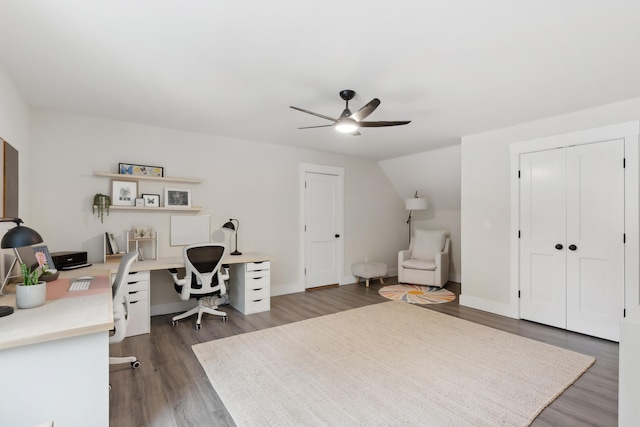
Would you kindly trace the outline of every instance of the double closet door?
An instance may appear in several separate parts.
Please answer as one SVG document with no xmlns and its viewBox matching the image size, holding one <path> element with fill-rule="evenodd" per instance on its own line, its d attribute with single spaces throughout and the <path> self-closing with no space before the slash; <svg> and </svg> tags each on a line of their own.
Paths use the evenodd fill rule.
<svg viewBox="0 0 640 427">
<path fill-rule="evenodd" d="M 522 154 L 520 160 L 520 318 L 615 341 L 619 340 L 619 323 L 624 314 L 624 202 L 624 140 L 614 140 Z"/>
</svg>

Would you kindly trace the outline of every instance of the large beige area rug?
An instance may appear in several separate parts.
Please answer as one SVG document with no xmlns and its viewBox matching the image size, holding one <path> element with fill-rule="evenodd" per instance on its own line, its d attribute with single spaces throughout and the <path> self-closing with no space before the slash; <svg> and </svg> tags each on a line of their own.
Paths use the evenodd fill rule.
<svg viewBox="0 0 640 427">
<path fill-rule="evenodd" d="M 272 328 L 195 345 L 193 349 L 213 386 L 238 426 L 520 426 L 529 425 L 539 413 L 593 364 L 594 358 L 483 326 L 406 303 L 390 301 Z"/>
</svg>

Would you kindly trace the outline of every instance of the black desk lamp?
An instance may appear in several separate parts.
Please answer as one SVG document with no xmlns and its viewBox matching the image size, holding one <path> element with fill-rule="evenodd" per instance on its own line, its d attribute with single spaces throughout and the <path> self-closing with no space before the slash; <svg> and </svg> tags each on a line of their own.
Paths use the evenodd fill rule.
<svg viewBox="0 0 640 427">
<path fill-rule="evenodd" d="M 242 255 L 242 253 L 237 250 L 237 242 L 239 226 L 239 221 L 236 219 L 230 219 L 229 222 L 225 223 L 222 228 L 225 229 L 231 230 L 232 232 L 235 231 L 235 250 L 230 254 L 233 255 Z M 233 223 L 233 221 L 236 221 L 237 225 L 236 227 Z"/>
<path fill-rule="evenodd" d="M 0 222 L 14 222 L 17 226 L 7 231 L 7 232 L 3 237 L 0 246 L 2 249 L 13 248 L 16 256 L 7 272 L 1 287 L 0 288 L 0 295 L 4 295 L 3 290 L 10 277 L 12 271 L 18 259 L 18 253 L 16 248 L 27 246 L 43 242 L 43 240 L 39 233 L 28 227 L 20 225 L 24 222 L 19 218 L 15 218 L 13 219 L 0 219 Z M 0 306 L 0 317 L 13 313 L 13 307 L 7 306 Z"/>
</svg>

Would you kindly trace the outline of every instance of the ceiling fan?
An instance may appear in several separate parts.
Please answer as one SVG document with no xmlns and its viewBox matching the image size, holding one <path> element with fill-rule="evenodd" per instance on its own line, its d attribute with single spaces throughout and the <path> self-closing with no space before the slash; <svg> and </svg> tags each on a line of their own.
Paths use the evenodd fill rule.
<svg viewBox="0 0 640 427">
<path fill-rule="evenodd" d="M 380 100 L 376 97 L 355 113 L 351 113 L 349 109 L 349 101 L 354 97 L 356 92 L 352 90 L 343 90 L 339 92 L 340 97 L 346 102 L 346 107 L 337 119 L 321 114 L 306 110 L 298 107 L 290 106 L 290 108 L 328 120 L 334 122 L 329 125 L 310 126 L 297 129 L 305 129 L 325 127 L 329 127 L 333 126 L 338 131 L 344 133 L 348 133 L 355 136 L 360 135 L 359 128 L 364 127 L 382 127 L 404 125 L 410 123 L 410 121 L 364 121 L 380 104 Z"/>
</svg>

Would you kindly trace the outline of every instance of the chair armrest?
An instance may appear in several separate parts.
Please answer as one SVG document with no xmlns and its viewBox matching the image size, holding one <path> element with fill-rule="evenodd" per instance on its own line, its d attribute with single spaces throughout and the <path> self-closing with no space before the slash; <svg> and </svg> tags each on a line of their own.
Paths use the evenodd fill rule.
<svg viewBox="0 0 640 427">
<path fill-rule="evenodd" d="M 184 285 L 186 282 L 185 278 L 179 279 L 177 273 L 177 269 L 173 268 L 172 269 L 168 269 L 169 274 L 171 275 L 173 279 L 175 284 L 180 285 Z"/>
<path fill-rule="evenodd" d="M 411 251 L 409 250 L 402 250 L 398 252 L 398 257 L 399 267 L 401 263 L 411 258 Z"/>
</svg>

